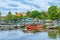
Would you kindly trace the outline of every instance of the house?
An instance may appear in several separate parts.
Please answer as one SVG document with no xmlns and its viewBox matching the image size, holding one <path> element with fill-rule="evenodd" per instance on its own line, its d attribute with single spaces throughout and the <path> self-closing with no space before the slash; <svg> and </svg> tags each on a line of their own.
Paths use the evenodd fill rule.
<svg viewBox="0 0 60 40">
<path fill-rule="evenodd" d="M 35 30 L 42 30 L 42 25 L 40 24 L 28 24 L 26 25 L 27 29 L 28 30 L 30 31 Z"/>
<path fill-rule="evenodd" d="M 20 12 L 16 13 L 16 16 L 21 16 L 21 15 L 25 16 L 27 15 L 23 12 L 24 13 L 18 13 Z"/>
</svg>

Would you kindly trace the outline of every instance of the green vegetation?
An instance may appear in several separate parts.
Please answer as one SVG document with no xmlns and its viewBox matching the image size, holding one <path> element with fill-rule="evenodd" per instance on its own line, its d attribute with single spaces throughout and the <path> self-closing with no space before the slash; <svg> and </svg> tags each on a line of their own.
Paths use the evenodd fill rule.
<svg viewBox="0 0 60 40">
<path fill-rule="evenodd" d="M 17 11 L 14 16 L 11 12 L 7 12 L 9 13 L 5 16 L 1 18 L 4 20 L 19 20 L 23 18 L 37 18 L 43 20 L 55 20 L 55 19 L 59 20 L 60 18 L 60 8 L 56 6 L 52 6 L 48 8 L 48 11 L 40 11 L 40 12 L 36 10 L 30 11 L 32 12 L 28 11 L 27 11 L 25 16 L 22 15 L 25 13 L 21 14 L 19 15 L 21 16 L 17 16 L 16 17 Z M 0 11 L 0 16 L 2 14 Z"/>
<path fill-rule="evenodd" d="M 50 31 L 49 30 L 48 35 L 51 39 L 53 39 L 57 38 L 58 32 L 54 31 Z"/>
<path fill-rule="evenodd" d="M 13 18 L 13 14 L 12 16 L 11 12 L 8 12 L 7 17 L 6 15 L 7 20 L 12 20 Z"/>
<path fill-rule="evenodd" d="M 46 25 L 43 25 L 42 28 L 45 29 L 46 29 Z"/>
<path fill-rule="evenodd" d="M 20 26 L 20 28 L 25 28 L 25 26 Z"/>
<path fill-rule="evenodd" d="M 57 26 L 56 29 L 60 31 L 60 26 Z"/>
<path fill-rule="evenodd" d="M 38 30 L 33 30 L 30 32 L 34 33 L 41 32 Z"/>
</svg>

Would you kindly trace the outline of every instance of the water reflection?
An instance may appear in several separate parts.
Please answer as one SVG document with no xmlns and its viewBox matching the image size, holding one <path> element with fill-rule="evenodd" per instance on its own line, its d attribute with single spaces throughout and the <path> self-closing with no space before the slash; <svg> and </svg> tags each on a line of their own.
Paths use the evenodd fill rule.
<svg viewBox="0 0 60 40">
<path fill-rule="evenodd" d="M 27 32 L 22 32 L 22 30 L 12 30 L 8 31 L 0 31 L 0 40 L 60 40 L 59 36 L 60 38 L 59 34 L 60 36 L 60 32 L 58 31 L 53 31 L 43 32 L 39 32 L 34 34 L 30 32 L 25 33 Z"/>
<path fill-rule="evenodd" d="M 53 39 L 57 38 L 58 32 L 54 31 L 49 31 L 48 34 L 49 37 Z"/>
<path fill-rule="evenodd" d="M 55 30 L 51 31 L 48 31 L 48 36 L 51 38 L 49 39 L 60 40 L 60 30 Z"/>
</svg>

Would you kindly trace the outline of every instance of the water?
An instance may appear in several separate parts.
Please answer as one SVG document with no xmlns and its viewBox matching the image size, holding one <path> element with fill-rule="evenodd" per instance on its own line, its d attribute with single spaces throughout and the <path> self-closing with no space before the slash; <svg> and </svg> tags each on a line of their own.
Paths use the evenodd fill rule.
<svg viewBox="0 0 60 40">
<path fill-rule="evenodd" d="M 0 31 L 0 40 L 60 40 L 60 37 L 58 32 L 40 32 L 35 34 L 33 33 L 25 33 L 20 30 L 12 30 L 10 31 Z"/>
</svg>

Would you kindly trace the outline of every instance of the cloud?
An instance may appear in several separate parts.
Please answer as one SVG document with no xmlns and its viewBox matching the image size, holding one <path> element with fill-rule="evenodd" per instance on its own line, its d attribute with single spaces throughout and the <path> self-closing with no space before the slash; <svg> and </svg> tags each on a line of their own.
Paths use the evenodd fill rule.
<svg viewBox="0 0 60 40">
<path fill-rule="evenodd" d="M 0 11 L 3 13 L 3 15 L 6 15 L 8 11 L 11 11 L 14 14 L 15 12 L 26 12 L 27 10 L 32 11 L 32 10 L 38 10 L 38 11 L 47 11 L 48 9 L 51 5 L 57 5 L 57 6 L 60 6 L 60 0 L 0 0 Z M 5 14 L 6 13 L 6 14 Z"/>
<path fill-rule="evenodd" d="M 17 0 L 18 1 L 16 2 L 21 2 L 23 4 L 36 7 L 36 8 L 40 8 L 40 6 L 32 3 L 30 3 L 24 0 Z M 13 1 L 17 1 L 15 0 L 13 0 Z M 31 1 L 33 0 L 29 0 Z"/>
<path fill-rule="evenodd" d="M 60 0 L 54 0 L 50 2 L 47 3 L 50 5 L 55 5 L 60 6 Z"/>
<path fill-rule="evenodd" d="M 18 5 L 12 4 L 8 4 L 9 6 L 14 7 L 18 7 Z"/>
</svg>

